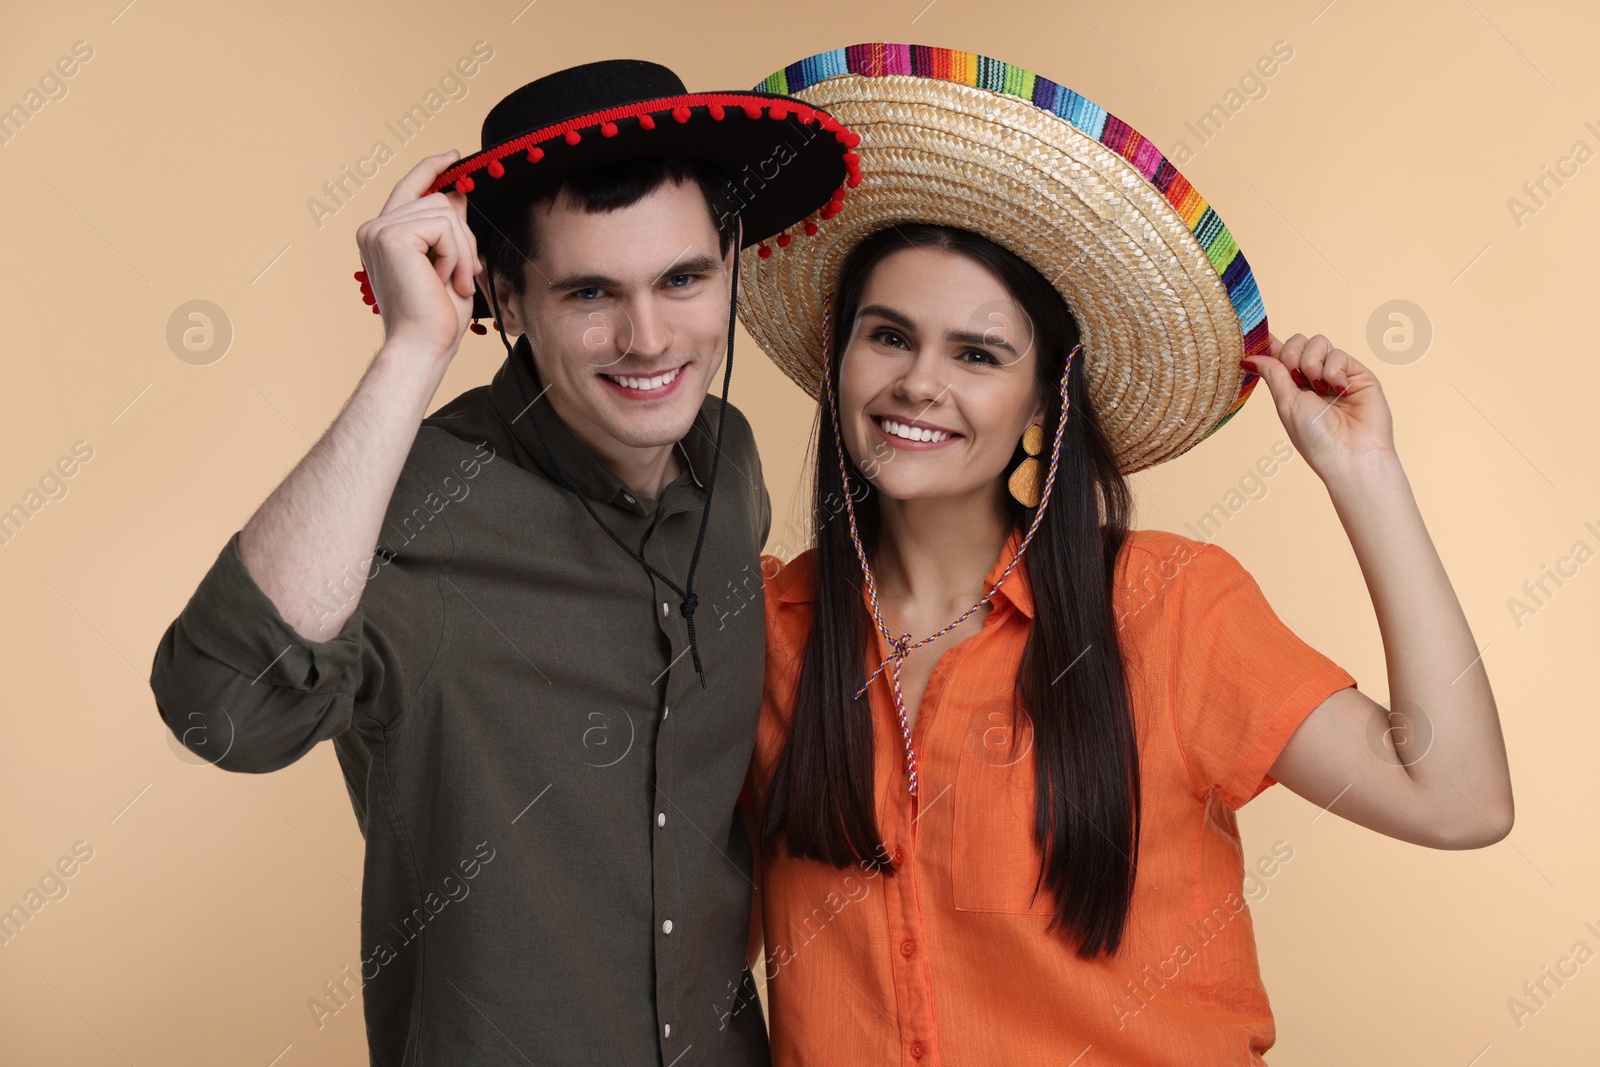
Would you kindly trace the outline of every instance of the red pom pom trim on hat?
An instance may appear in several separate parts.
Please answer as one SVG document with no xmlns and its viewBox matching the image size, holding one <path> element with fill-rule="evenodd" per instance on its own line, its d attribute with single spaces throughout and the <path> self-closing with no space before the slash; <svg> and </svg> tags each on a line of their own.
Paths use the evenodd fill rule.
<svg viewBox="0 0 1600 1067">
<path fill-rule="evenodd" d="M 758 256 L 762 259 L 768 259 L 772 254 L 772 249 L 763 242 L 758 244 Z"/>
<path fill-rule="evenodd" d="M 619 119 L 636 119 L 641 129 L 655 129 L 658 120 L 650 111 L 662 114 L 668 109 L 677 123 L 687 124 L 693 116 L 693 108 L 704 107 L 713 120 L 721 120 L 734 108 L 741 109 L 748 118 L 796 119 L 803 124 L 817 123 L 847 149 L 854 149 L 862 138 L 821 109 L 796 102 L 755 99 L 748 93 L 718 94 L 690 94 L 624 105 L 548 126 L 513 138 L 449 169 L 434 180 L 429 192 L 452 187 L 463 194 L 475 190 L 474 172 L 485 169 L 492 178 L 504 177 L 506 169 L 501 161 L 516 152 L 525 152 L 528 163 L 539 163 L 547 153 L 542 146 L 560 135 L 570 146 L 582 143 L 583 133 L 596 128 L 608 139 L 619 133 Z M 858 156 L 852 152 L 843 153 L 848 178 L 816 216 L 817 220 L 827 220 L 841 211 L 845 187 L 856 187 L 861 179 Z M 817 233 L 817 223 L 809 219 L 803 221 L 806 235 Z M 769 258 L 773 249 L 763 241 L 758 247 L 761 258 Z M 792 235 L 786 233 L 777 246 L 784 247 Z"/>
</svg>

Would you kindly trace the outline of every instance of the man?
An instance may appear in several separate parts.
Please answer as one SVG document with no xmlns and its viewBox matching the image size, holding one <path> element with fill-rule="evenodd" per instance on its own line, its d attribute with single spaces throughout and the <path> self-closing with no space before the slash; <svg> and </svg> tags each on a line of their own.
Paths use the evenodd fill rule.
<svg viewBox="0 0 1600 1067">
<path fill-rule="evenodd" d="M 372 1064 L 766 1063 L 764 1023 L 747 1005 L 751 844 L 734 808 L 748 766 L 762 686 L 763 630 L 760 610 L 719 628 L 716 599 L 755 592 L 771 513 L 747 421 L 706 393 L 731 344 L 739 237 L 746 245 L 799 225 L 854 174 L 847 133 L 823 113 L 769 93 L 687 94 L 675 74 L 652 63 L 609 61 L 565 70 L 522 87 L 489 112 L 479 155 L 429 157 L 399 182 L 381 214 L 358 229 L 366 297 L 383 316 L 386 340 L 352 396 L 323 437 L 225 547 L 157 649 L 151 681 L 163 719 L 189 748 L 229 771 L 271 772 L 332 738 L 366 843 L 360 969 Z M 509 355 L 492 380 L 423 417 L 471 318 L 494 313 Z"/>
</svg>

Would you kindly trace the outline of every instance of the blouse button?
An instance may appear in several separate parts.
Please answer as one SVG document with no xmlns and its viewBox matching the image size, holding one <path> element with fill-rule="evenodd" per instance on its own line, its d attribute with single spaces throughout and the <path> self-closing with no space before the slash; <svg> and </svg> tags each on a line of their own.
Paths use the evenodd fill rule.
<svg viewBox="0 0 1600 1067">
<path fill-rule="evenodd" d="M 908 1048 L 912 1057 L 919 1060 L 923 1057 L 925 1050 L 923 1043 L 920 1041 L 913 1041 Z"/>
<path fill-rule="evenodd" d="M 915 953 L 915 946 L 913 940 L 907 939 L 902 941 L 900 948 L 902 955 L 908 959 Z"/>
</svg>

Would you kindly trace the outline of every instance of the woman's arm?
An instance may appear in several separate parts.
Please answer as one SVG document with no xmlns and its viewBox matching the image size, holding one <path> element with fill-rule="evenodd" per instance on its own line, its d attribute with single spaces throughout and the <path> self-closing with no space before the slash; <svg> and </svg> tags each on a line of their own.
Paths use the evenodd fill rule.
<svg viewBox="0 0 1600 1067">
<path fill-rule="evenodd" d="M 1514 809 L 1507 758 L 1495 703 L 1481 654 L 1430 536 L 1394 447 L 1389 408 L 1375 376 L 1320 334 L 1309 341 L 1297 334 L 1283 344 L 1274 339 L 1271 357 L 1253 357 L 1294 444 L 1325 483 L 1367 582 L 1384 646 L 1391 706 L 1388 710 L 1352 687 L 1331 695 L 1298 728 L 1268 773 L 1298 794 L 1354 822 L 1402 840 L 1447 849 L 1477 848 L 1500 841 L 1511 829 Z"/>
</svg>

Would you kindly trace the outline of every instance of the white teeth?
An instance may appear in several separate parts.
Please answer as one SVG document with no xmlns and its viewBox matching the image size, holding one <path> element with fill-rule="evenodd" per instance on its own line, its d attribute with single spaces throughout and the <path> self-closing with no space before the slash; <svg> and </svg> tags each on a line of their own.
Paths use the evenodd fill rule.
<svg viewBox="0 0 1600 1067">
<path fill-rule="evenodd" d="M 650 390 L 660 388 L 672 382 L 681 370 L 681 366 L 668 372 L 648 378 L 627 376 L 604 375 L 610 380 L 626 388 L 641 390 Z"/>
<path fill-rule="evenodd" d="M 945 432 L 932 430 L 925 428 L 916 428 L 905 425 L 886 418 L 881 418 L 880 424 L 886 433 L 911 441 L 924 442 L 936 442 L 948 439 L 951 435 Z"/>
</svg>

